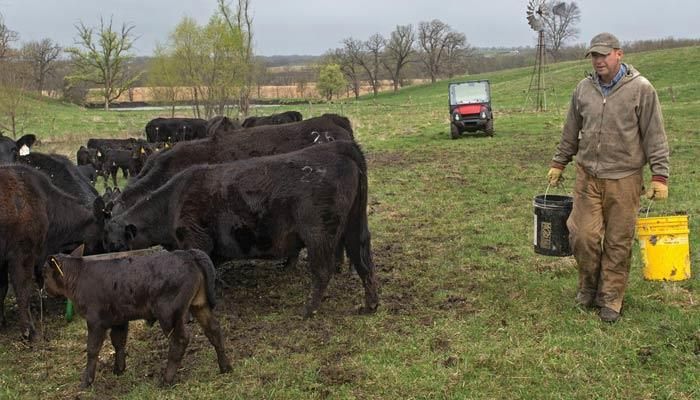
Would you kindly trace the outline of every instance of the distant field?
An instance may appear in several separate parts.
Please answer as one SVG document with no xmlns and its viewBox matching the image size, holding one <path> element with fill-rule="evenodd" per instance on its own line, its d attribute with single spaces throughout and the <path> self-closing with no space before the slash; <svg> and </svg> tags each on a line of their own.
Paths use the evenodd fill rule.
<svg viewBox="0 0 700 400">
<path fill-rule="evenodd" d="M 334 276 L 318 315 L 307 321 L 299 317 L 310 285 L 304 262 L 295 270 L 286 271 L 274 262 L 238 262 L 222 268 L 218 310 L 234 372 L 219 376 L 213 351 L 197 325 L 189 325 L 193 338 L 173 388 L 158 387 L 168 345 L 158 327 L 133 322 L 127 346 L 127 370 L 123 376 L 112 376 L 113 349 L 107 342 L 103 348 L 93 389 L 79 392 L 79 377 L 85 363 L 85 323 L 80 319 L 68 324 L 61 318 L 63 302 L 48 300 L 41 324 L 49 341 L 30 347 L 18 341 L 17 316 L 13 298 L 6 302 L 10 326 L 0 330 L 0 398 L 275 399 L 700 399 L 700 212 L 700 56 L 700 46 L 628 55 L 625 60 L 640 70 L 658 88 L 671 148 L 670 200 L 653 205 L 652 215 L 681 211 L 690 214 L 692 279 L 676 283 L 643 281 L 639 251 L 635 246 L 631 278 L 622 320 L 613 326 L 601 323 L 595 314 L 573 307 L 577 278 L 574 259 L 539 256 L 532 251 L 532 197 L 545 191 L 545 176 L 558 139 L 572 89 L 590 68 L 589 60 L 552 64 L 546 80 L 551 87 L 548 112 L 538 113 L 522 109 L 532 69 L 526 68 L 470 77 L 492 81 L 496 136 L 469 136 L 451 141 L 448 127 L 447 81 L 335 104 L 256 108 L 262 114 L 297 108 L 306 118 L 333 111 L 350 117 L 369 164 L 369 211 L 374 257 L 381 283 L 380 306 L 376 315 L 361 316 L 354 313 L 363 298 L 359 278 L 346 268 Z M 36 151 L 56 151 L 75 158 L 75 150 L 90 137 L 140 136 L 147 121 L 166 112 L 86 110 L 57 102 L 35 101 L 25 129 L 41 137 Z M 564 194 L 572 188 L 574 168 L 567 168 Z"/>
</svg>

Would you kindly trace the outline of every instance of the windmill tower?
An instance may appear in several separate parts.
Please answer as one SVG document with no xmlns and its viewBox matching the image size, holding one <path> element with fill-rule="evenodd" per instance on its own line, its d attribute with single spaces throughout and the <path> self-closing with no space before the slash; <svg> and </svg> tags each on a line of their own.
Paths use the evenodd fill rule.
<svg viewBox="0 0 700 400">
<path fill-rule="evenodd" d="M 535 111 L 546 111 L 547 107 L 545 78 L 546 52 L 544 36 L 544 18 L 550 13 L 544 0 L 530 0 L 528 4 L 526 13 L 529 26 L 538 33 L 538 42 L 536 52 L 536 59 L 524 105 L 523 111 L 528 105 L 531 98 L 534 102 Z M 553 8 L 558 8 L 561 4 L 559 4 Z"/>
</svg>

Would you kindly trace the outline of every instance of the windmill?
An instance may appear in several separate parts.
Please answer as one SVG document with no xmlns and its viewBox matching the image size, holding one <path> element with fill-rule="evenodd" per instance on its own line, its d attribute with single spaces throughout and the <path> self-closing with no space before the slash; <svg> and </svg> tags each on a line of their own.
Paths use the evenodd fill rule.
<svg viewBox="0 0 700 400">
<path fill-rule="evenodd" d="M 532 97 L 536 111 L 546 111 L 547 107 L 545 77 L 546 62 L 545 27 L 545 19 L 552 13 L 559 15 L 565 12 L 566 5 L 563 1 L 555 5 L 550 9 L 545 0 L 529 0 L 526 13 L 529 26 L 538 33 L 538 42 L 536 52 L 536 59 L 525 102 L 524 109 Z"/>
</svg>

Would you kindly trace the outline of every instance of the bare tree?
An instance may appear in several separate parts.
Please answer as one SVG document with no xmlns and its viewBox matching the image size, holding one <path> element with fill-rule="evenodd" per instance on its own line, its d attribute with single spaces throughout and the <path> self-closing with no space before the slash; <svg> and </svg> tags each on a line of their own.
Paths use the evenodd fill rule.
<svg viewBox="0 0 700 400">
<path fill-rule="evenodd" d="M 4 22 L 4 19 L 0 13 L 0 60 L 6 58 L 9 54 L 10 48 L 10 44 L 18 39 L 18 35 L 17 32 L 10 30 Z"/>
<path fill-rule="evenodd" d="M 466 36 L 462 33 L 452 31 L 448 33 L 445 38 L 444 71 L 448 78 L 452 78 L 456 75 L 466 73 L 467 58 L 472 55 L 474 51 L 467 43 Z"/>
<path fill-rule="evenodd" d="M 25 88 L 27 84 L 27 75 L 24 70 L 27 67 L 17 60 L 0 60 L 0 130 L 8 131 L 12 132 L 13 137 L 16 138 L 17 134 L 20 130 L 20 122 L 27 112 L 26 92 Z"/>
<path fill-rule="evenodd" d="M 30 67 L 30 72 L 31 78 L 39 95 L 41 95 L 45 85 L 46 79 L 54 73 L 56 67 L 55 62 L 58 58 L 61 52 L 61 48 L 49 38 L 45 38 L 40 41 L 32 41 L 27 43 L 23 46 L 21 51 L 22 57 Z"/>
<path fill-rule="evenodd" d="M 355 62 L 355 59 L 352 55 L 356 48 L 361 48 L 361 43 L 350 38 L 343 41 L 344 47 L 340 49 L 336 49 L 332 55 L 332 57 L 339 66 L 343 74 L 346 78 L 351 89 L 356 99 L 359 98 L 360 92 L 360 74 L 361 66 Z"/>
<path fill-rule="evenodd" d="M 419 45 L 422 50 L 421 59 L 427 71 L 431 78 L 431 82 L 435 83 L 440 73 L 442 58 L 445 56 L 446 38 L 451 29 L 446 23 L 436 19 L 429 22 L 420 22 L 418 30 L 418 41 Z"/>
<path fill-rule="evenodd" d="M 250 11 L 250 0 L 236 0 L 235 12 L 232 16 L 230 9 L 224 0 L 218 0 L 219 11 L 220 11 L 232 32 L 241 35 L 243 44 L 240 50 L 240 71 L 237 73 L 243 73 L 243 84 L 240 89 L 239 94 L 239 110 L 244 116 L 249 114 L 250 101 L 255 80 L 254 72 L 256 71 L 253 48 L 253 31 L 252 27 L 253 21 Z"/>
<path fill-rule="evenodd" d="M 568 40 L 577 38 L 579 31 L 576 25 L 580 20 L 581 12 L 576 2 L 567 3 L 556 0 L 549 0 L 546 5 L 548 11 L 543 17 L 543 23 L 548 52 L 550 53 L 555 60 L 559 58 L 560 49 Z"/>
<path fill-rule="evenodd" d="M 367 74 L 367 75 L 375 97 L 378 93 L 380 85 L 379 76 L 380 69 L 382 64 L 381 59 L 384 52 L 386 41 L 383 36 L 377 33 L 371 36 L 367 41 L 363 43 L 364 51 L 361 58 L 360 57 L 361 65 Z"/>
<path fill-rule="evenodd" d="M 384 49 L 385 39 L 379 34 L 373 34 L 367 41 L 363 42 L 350 38 L 344 39 L 344 51 L 352 64 L 360 67 L 365 73 L 375 96 L 377 95 L 379 87 L 378 75 L 381 64 L 381 57 Z"/>
<path fill-rule="evenodd" d="M 94 28 L 85 26 L 82 21 L 75 27 L 78 31 L 77 47 L 66 48 L 66 52 L 70 54 L 76 72 L 68 79 L 80 81 L 87 81 L 102 87 L 102 94 L 105 110 L 109 110 L 110 103 L 116 99 L 140 77 L 130 74 L 127 65 L 132 58 L 129 54 L 135 39 L 132 33 L 134 26 L 123 24 L 120 31 L 113 30 L 111 18 L 107 25 L 101 17 L 96 42 L 93 36 Z"/>
<path fill-rule="evenodd" d="M 397 91 L 402 79 L 402 69 L 410 62 L 410 58 L 414 53 L 415 33 L 413 29 L 413 25 L 398 25 L 392 33 L 390 38 L 387 42 L 385 48 L 385 54 L 382 60 L 383 65 L 390 75 L 393 83 L 393 90 Z"/>
</svg>

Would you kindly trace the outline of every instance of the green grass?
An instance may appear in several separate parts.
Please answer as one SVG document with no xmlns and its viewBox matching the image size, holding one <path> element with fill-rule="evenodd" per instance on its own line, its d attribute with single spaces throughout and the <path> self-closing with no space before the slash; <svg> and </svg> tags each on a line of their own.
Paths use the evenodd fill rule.
<svg viewBox="0 0 700 400">
<path fill-rule="evenodd" d="M 491 79 L 496 119 L 494 138 L 470 136 L 454 141 L 449 138 L 446 81 L 344 103 L 259 109 L 261 114 L 296 108 L 307 117 L 334 111 L 351 117 L 357 138 L 367 152 L 370 175 L 369 209 L 375 259 L 382 287 L 380 308 L 374 316 L 357 316 L 353 310 L 361 303 L 361 285 L 356 275 L 345 270 L 334 277 L 318 316 L 306 321 L 298 317 L 310 283 L 303 266 L 288 272 L 271 263 L 240 263 L 221 272 L 228 287 L 219 287 L 221 320 L 234 369 L 230 375 L 218 375 L 213 351 L 196 325 L 188 327 L 194 336 L 174 388 L 157 387 L 168 344 L 157 328 L 134 322 L 129 337 L 126 375 L 112 376 L 113 349 L 105 343 L 94 388 L 82 393 L 77 388 L 85 360 L 85 327 L 81 319 L 69 324 L 61 320 L 61 302 L 50 302 L 43 319 L 49 341 L 30 348 L 18 341 L 14 303 L 8 301 L 10 326 L 0 332 L 0 398 L 75 398 L 180 399 L 184 398 L 349 399 L 437 398 L 458 399 L 540 398 L 565 399 L 615 398 L 626 399 L 700 399 L 700 286 L 697 278 L 675 283 L 643 281 L 638 247 L 634 249 L 631 277 L 622 320 L 614 325 L 602 324 L 594 313 L 573 307 L 577 276 L 574 259 L 538 256 L 532 250 L 532 197 L 545 191 L 547 167 L 559 138 L 570 93 L 589 66 L 588 60 L 550 65 L 548 113 L 521 112 L 531 70 L 526 68 L 470 77 Z M 689 212 L 691 261 L 696 276 L 700 268 L 699 177 L 700 119 L 700 47 L 628 55 L 626 59 L 653 82 L 661 98 L 671 150 L 670 200 L 654 204 L 652 213 Z M 136 136 L 157 112 L 108 112 L 82 109 L 58 103 L 35 102 L 28 129 L 43 139 L 38 151 L 58 151 L 71 156 L 87 137 Z M 567 168 L 565 190 L 571 190 L 573 168 Z"/>
</svg>

